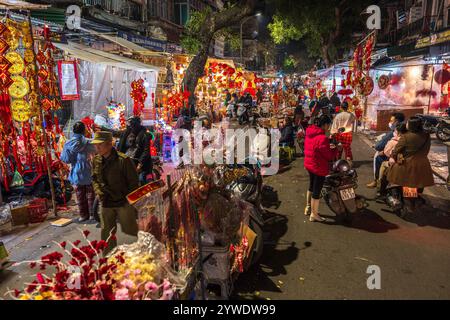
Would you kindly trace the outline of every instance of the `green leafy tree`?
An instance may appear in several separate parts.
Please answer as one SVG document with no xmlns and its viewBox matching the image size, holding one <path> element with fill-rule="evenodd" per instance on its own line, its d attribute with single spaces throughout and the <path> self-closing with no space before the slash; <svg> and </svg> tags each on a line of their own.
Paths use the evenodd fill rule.
<svg viewBox="0 0 450 320">
<path fill-rule="evenodd" d="M 347 49 L 352 46 L 352 33 L 358 29 L 363 30 L 364 26 L 364 21 L 360 14 L 367 6 L 370 1 L 363 0 L 359 1 L 343 0 L 304 0 L 300 1 L 280 0 L 273 0 L 276 6 L 276 13 L 272 22 L 268 26 L 271 36 L 276 44 L 288 43 L 289 41 L 302 39 L 306 46 L 310 57 L 321 57 L 328 66 L 337 60 L 338 50 Z"/>
<path fill-rule="evenodd" d="M 244 18 L 253 14 L 257 0 L 230 1 L 221 11 L 213 12 L 208 9 L 192 14 L 190 19 L 187 23 L 181 42 L 183 47 L 188 53 L 195 54 L 186 72 L 183 82 L 184 87 L 191 92 L 189 103 L 191 104 L 195 103 L 195 97 L 194 93 L 199 79 L 203 74 L 205 65 L 207 61 L 209 48 L 211 41 L 218 37 L 225 36 L 230 42 L 231 46 L 235 48 L 239 46 L 240 42 L 236 39 L 236 35 L 232 34 L 229 27 L 238 23 Z"/>
</svg>

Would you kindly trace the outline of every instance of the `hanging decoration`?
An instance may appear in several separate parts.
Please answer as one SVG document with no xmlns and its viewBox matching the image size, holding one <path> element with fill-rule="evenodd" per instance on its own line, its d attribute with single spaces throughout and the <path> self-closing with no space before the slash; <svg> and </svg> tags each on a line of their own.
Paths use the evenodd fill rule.
<svg viewBox="0 0 450 320">
<path fill-rule="evenodd" d="M 39 83 L 39 87 L 46 104 L 43 103 L 43 109 L 46 111 L 57 110 L 62 108 L 60 100 L 60 95 L 55 72 L 55 62 L 53 56 L 57 49 L 52 43 L 50 39 L 50 31 L 48 26 L 44 26 L 43 35 L 45 42 L 44 47 L 39 49 L 36 59 L 39 64 L 38 75 Z"/>
<path fill-rule="evenodd" d="M 390 79 L 388 75 L 381 75 L 378 80 L 378 87 L 382 90 L 383 90 L 387 89 L 390 83 Z"/>
<path fill-rule="evenodd" d="M 144 104 L 147 97 L 147 92 L 146 92 L 143 79 L 137 79 L 139 80 L 134 80 L 131 84 L 132 91 L 131 91 L 130 95 L 134 102 L 133 108 L 133 112 L 134 116 L 141 116 L 142 112 L 144 108 Z"/>
</svg>

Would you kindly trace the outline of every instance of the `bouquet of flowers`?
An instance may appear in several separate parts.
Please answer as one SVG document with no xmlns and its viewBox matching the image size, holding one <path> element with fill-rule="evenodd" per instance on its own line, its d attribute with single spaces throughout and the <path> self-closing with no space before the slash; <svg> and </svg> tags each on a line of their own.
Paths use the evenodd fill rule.
<svg viewBox="0 0 450 320">
<path fill-rule="evenodd" d="M 164 246 L 155 240 L 151 234 L 140 232 L 138 236 L 138 242 L 131 245 L 118 247 L 107 257 L 101 256 L 108 243 L 116 235 L 111 235 L 107 241 L 88 240 L 89 231 L 82 231 L 85 241 L 65 242 L 57 243 L 61 250 L 53 252 L 44 256 L 38 261 L 27 261 L 21 263 L 29 263 L 31 268 L 39 268 L 40 272 L 36 272 L 36 279 L 30 283 L 27 283 L 25 289 L 9 291 L 9 295 L 16 299 L 27 300 L 150 300 L 154 299 L 165 300 L 172 299 L 176 288 L 171 282 L 169 278 L 177 278 L 162 259 Z M 158 249 L 153 252 L 149 245 Z"/>
</svg>

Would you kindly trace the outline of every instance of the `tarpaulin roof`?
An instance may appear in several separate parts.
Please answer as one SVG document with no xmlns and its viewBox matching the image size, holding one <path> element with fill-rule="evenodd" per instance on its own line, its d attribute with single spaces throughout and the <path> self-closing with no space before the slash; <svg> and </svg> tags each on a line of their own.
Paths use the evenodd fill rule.
<svg viewBox="0 0 450 320">
<path fill-rule="evenodd" d="M 134 53 L 137 53 L 143 55 L 153 56 L 170 55 L 167 53 L 153 51 L 138 45 L 121 37 L 117 36 L 108 35 L 102 34 L 97 34 L 98 36 L 107 40 L 118 44 L 123 47 L 128 49 Z"/>
<path fill-rule="evenodd" d="M 40 9 L 44 9 L 50 7 L 50 5 L 35 4 L 24 1 L 16 0 L 0 0 L 0 9 L 15 9 L 20 10 L 18 9 L 25 10 Z"/>
<path fill-rule="evenodd" d="M 71 56 L 84 60 L 92 62 L 104 64 L 121 68 L 131 70 L 142 72 L 149 72 L 147 71 L 159 72 L 160 68 L 153 66 L 131 59 L 121 56 L 105 52 L 98 50 L 79 44 L 72 43 L 66 44 L 58 43 L 54 43 L 55 46 L 69 54 Z"/>
</svg>

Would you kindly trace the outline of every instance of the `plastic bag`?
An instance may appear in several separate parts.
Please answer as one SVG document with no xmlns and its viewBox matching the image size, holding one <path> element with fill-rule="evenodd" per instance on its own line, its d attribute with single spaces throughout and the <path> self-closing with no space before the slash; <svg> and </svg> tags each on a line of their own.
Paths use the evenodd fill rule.
<svg viewBox="0 0 450 320">
<path fill-rule="evenodd" d="M 16 170 L 14 173 L 12 180 L 10 184 L 10 187 L 13 188 L 19 188 L 24 186 L 24 181 L 22 177 L 18 171 Z"/>
<path fill-rule="evenodd" d="M 11 213 L 11 211 L 9 205 L 2 205 L 4 206 L 0 206 L 0 226 L 4 225 L 8 223 L 12 220 Z"/>
<path fill-rule="evenodd" d="M 109 258 L 119 255 L 120 253 L 124 253 L 124 259 L 128 258 L 135 261 L 145 259 L 146 264 L 155 264 L 156 269 L 152 270 L 153 282 L 158 284 L 163 282 L 164 279 L 168 279 L 175 288 L 181 291 L 185 289 L 187 283 L 186 282 L 185 275 L 177 273 L 171 268 L 167 262 L 167 252 L 165 246 L 160 242 L 150 233 L 139 231 L 138 234 L 138 239 L 135 243 L 120 245 L 113 249 L 108 255 Z M 144 268 L 140 271 L 144 273 Z M 135 270 L 129 270 L 130 272 Z"/>
</svg>

